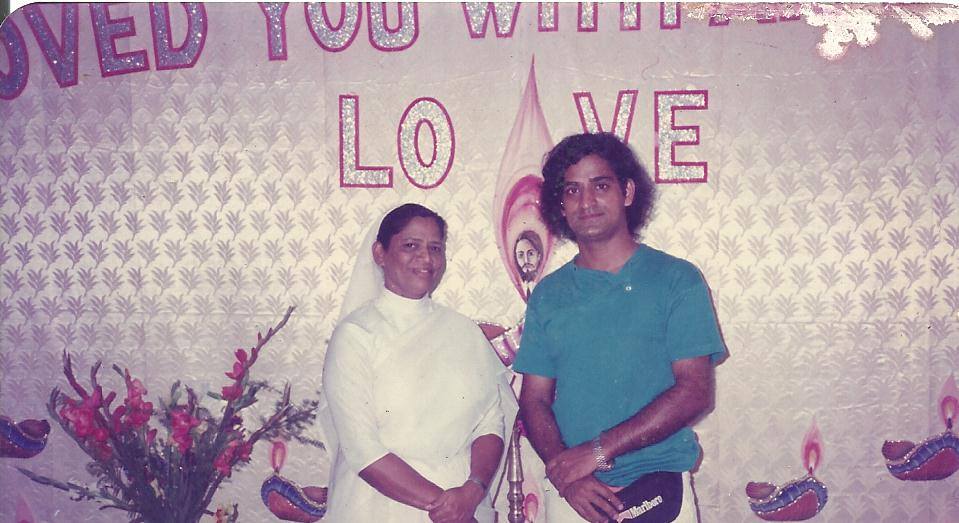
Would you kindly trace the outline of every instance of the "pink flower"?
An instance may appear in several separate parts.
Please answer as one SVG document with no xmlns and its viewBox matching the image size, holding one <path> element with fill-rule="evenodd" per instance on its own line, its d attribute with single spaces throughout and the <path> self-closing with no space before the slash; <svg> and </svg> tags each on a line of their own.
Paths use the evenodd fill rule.
<svg viewBox="0 0 959 523">
<path fill-rule="evenodd" d="M 237 361 L 233 365 L 233 371 L 225 373 L 226 376 L 238 381 L 242 379 L 245 373 L 248 359 L 247 355 L 244 349 L 236 349 L 235 354 Z"/>
<path fill-rule="evenodd" d="M 233 384 L 222 388 L 221 393 L 222 397 L 227 400 L 230 401 L 237 399 L 242 395 L 243 391 L 242 387 L 238 382 Z"/>
<path fill-rule="evenodd" d="M 193 439 L 190 433 L 192 429 L 200 424 L 199 420 L 188 413 L 185 409 L 180 408 L 176 408 L 170 411 L 172 435 L 172 438 L 176 443 L 181 453 L 185 453 L 192 447 Z"/>
<path fill-rule="evenodd" d="M 79 438 L 85 438 L 91 434 L 94 428 L 95 422 L 91 411 L 75 406 L 67 405 L 60 409 L 60 416 L 67 421 L 72 428 L 75 434 Z"/>
<path fill-rule="evenodd" d="M 97 387 L 92 395 L 85 396 L 79 403 L 73 399 L 67 397 L 59 412 L 60 416 L 64 419 L 77 438 L 84 441 L 97 455 L 101 459 L 105 460 L 110 458 L 112 451 L 109 442 L 110 433 L 106 425 L 107 421 L 97 417 L 97 409 L 103 404 L 101 388 Z"/>
<path fill-rule="evenodd" d="M 146 424 L 153 414 L 153 407 L 152 402 L 144 402 L 141 400 L 137 399 L 128 403 L 130 408 L 124 419 L 125 423 L 134 428 L 137 428 Z"/>
<path fill-rule="evenodd" d="M 252 450 L 252 444 L 248 442 L 243 442 L 241 437 L 230 441 L 227 446 L 214 460 L 214 466 L 219 473 L 225 476 L 230 476 L 233 463 L 236 461 L 249 461 Z"/>
<path fill-rule="evenodd" d="M 113 431 L 117 433 L 139 428 L 147 423 L 153 414 L 153 403 L 143 401 L 142 397 L 147 391 L 139 379 L 132 379 L 127 371 L 126 374 L 127 395 L 123 405 L 119 405 L 113 412 L 111 416 L 111 424 Z"/>
</svg>

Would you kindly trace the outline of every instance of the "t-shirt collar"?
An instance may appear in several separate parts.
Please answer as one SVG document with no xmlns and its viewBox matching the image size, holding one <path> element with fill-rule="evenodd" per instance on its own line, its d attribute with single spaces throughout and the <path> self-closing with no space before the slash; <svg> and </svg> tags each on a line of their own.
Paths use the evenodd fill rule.
<svg viewBox="0 0 959 523">
<path fill-rule="evenodd" d="M 630 268 L 636 264 L 641 263 L 642 251 L 646 251 L 647 245 L 641 242 L 617 273 L 612 273 L 607 271 L 585 268 L 576 264 L 576 260 L 579 256 L 578 253 L 570 263 L 574 272 L 574 277 L 583 276 L 596 276 L 611 279 L 615 279 L 624 274 L 628 274 Z"/>
</svg>

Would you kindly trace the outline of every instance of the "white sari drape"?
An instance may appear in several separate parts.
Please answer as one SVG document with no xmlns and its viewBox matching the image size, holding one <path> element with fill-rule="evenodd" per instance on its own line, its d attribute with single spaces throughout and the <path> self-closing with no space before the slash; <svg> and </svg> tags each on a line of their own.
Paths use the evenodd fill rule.
<svg viewBox="0 0 959 523">
<path fill-rule="evenodd" d="M 327 520 L 335 522 L 369 521 L 398 522 L 430 521 L 427 513 L 392 500 L 376 491 L 357 475 L 359 471 L 390 452 L 404 460 L 426 478 L 445 489 L 461 485 L 469 475 L 471 443 L 480 436 L 493 433 L 506 441 L 515 416 L 515 399 L 506 380 L 506 371 L 473 321 L 425 298 L 411 301 L 383 289 L 379 297 L 346 317 L 334 331 L 324 363 L 323 392 L 328 407 L 327 415 L 338 440 L 333 456 Z M 492 521 L 493 514 L 489 498 L 476 510 L 477 521 Z"/>
</svg>

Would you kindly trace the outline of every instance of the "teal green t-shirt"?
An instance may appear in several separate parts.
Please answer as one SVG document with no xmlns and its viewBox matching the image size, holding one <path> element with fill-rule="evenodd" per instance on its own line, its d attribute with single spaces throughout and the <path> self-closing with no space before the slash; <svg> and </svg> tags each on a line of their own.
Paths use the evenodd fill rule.
<svg viewBox="0 0 959 523">
<path fill-rule="evenodd" d="M 556 379 L 556 394 L 553 410 L 564 443 L 571 447 L 593 439 L 602 432 L 630 418 L 675 383 L 671 365 L 673 361 L 709 355 L 714 363 L 726 355 L 707 286 L 698 269 L 690 263 L 642 244 L 617 274 L 581 268 L 571 261 L 541 281 L 530 296 L 520 348 L 513 369 L 519 372 Z M 597 478 L 610 485 L 625 486 L 646 473 L 656 471 L 687 471 L 695 466 L 701 451 L 692 430 L 687 426 L 661 442 L 617 457 L 613 471 L 595 473 Z"/>
</svg>

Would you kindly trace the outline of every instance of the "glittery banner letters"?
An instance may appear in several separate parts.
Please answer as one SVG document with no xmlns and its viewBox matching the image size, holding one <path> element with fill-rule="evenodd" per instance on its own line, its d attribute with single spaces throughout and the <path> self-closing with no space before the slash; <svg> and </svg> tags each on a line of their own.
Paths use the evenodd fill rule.
<svg viewBox="0 0 959 523">
<path fill-rule="evenodd" d="M 77 84 L 78 72 L 78 18 L 79 6 L 75 4 L 60 4 L 60 38 L 59 42 L 50 26 L 39 3 L 23 7 L 23 13 L 57 82 L 60 87 L 68 87 Z"/>
<path fill-rule="evenodd" d="M 132 73 L 150 69 L 146 50 L 139 50 L 126 53 L 118 53 L 116 47 L 116 40 L 136 35 L 135 23 L 132 17 L 128 17 L 116 19 L 110 18 L 110 4 L 94 3 L 89 5 L 101 72 L 103 77 Z M 114 6 L 128 11 L 131 6 Z"/>
<path fill-rule="evenodd" d="M 612 132 L 624 141 L 628 142 L 638 91 L 634 90 L 621 90 L 618 94 L 616 105 L 614 112 Z M 583 130 L 590 133 L 603 132 L 603 127 L 596 110 L 591 92 L 575 92 L 573 95 Z"/>
<path fill-rule="evenodd" d="M 357 95 L 339 95 L 339 153 L 340 187 L 392 187 L 392 179 L 393 169 L 389 167 L 371 167 L 361 166 L 359 162 L 359 99 Z"/>
<path fill-rule="evenodd" d="M 506 38 L 512 36 L 515 26 L 520 4 L 515 2 L 462 2 L 462 8 L 465 16 L 470 37 L 476 39 L 485 37 L 491 10 L 493 13 L 493 23 L 497 38 Z M 540 27 L 546 26 L 555 28 L 555 4 L 549 11 L 545 13 L 541 5 L 539 18 Z"/>
<path fill-rule="evenodd" d="M 315 41 L 326 51 L 337 52 L 347 49 L 355 38 L 358 32 L 362 16 L 362 10 L 357 2 L 339 4 L 340 8 L 339 22 L 335 25 L 331 22 L 328 11 L 329 6 L 334 4 L 322 3 L 307 3 L 304 8 L 308 26 Z"/>
<path fill-rule="evenodd" d="M 373 47 L 381 51 L 400 51 L 412 46 L 418 36 L 418 8 L 416 2 L 402 2 L 398 4 L 398 22 L 395 28 L 388 25 L 386 2 L 380 2 L 374 8 L 374 2 L 366 3 L 368 18 L 369 39 Z"/>
<path fill-rule="evenodd" d="M 287 60 L 286 41 L 286 31 L 285 16 L 288 5 L 287 3 L 273 3 L 261 2 L 258 4 L 266 17 L 268 52 L 269 60 Z"/>
<path fill-rule="evenodd" d="M 150 10 L 151 20 L 153 31 L 154 54 L 158 70 L 166 70 L 192 67 L 196 62 L 203 48 L 207 32 L 207 25 L 206 12 L 202 3 L 182 3 L 187 16 L 187 33 L 180 47 L 174 47 L 172 41 L 169 4 L 163 3 L 150 3 Z"/>
<path fill-rule="evenodd" d="M 397 134 L 399 159 L 402 168 L 406 176 L 414 186 L 425 189 L 436 187 L 444 180 L 451 168 L 455 152 L 455 136 L 451 119 L 448 113 L 441 103 L 432 98 L 419 98 L 408 106 L 401 119 Z M 424 161 L 420 146 L 423 129 L 430 131 L 432 150 L 428 161 Z"/>
<path fill-rule="evenodd" d="M 10 100 L 17 97 L 23 90 L 27 82 L 29 68 L 25 43 L 23 37 L 18 28 L 11 19 L 7 19 L 0 27 L 0 37 L 7 56 L 8 68 L 6 72 L 0 71 L 0 99 Z"/>
<path fill-rule="evenodd" d="M 655 91 L 654 96 L 655 133 L 654 140 L 654 155 L 656 159 L 655 178 L 656 183 L 705 183 L 707 179 L 707 162 L 681 162 L 676 160 L 676 147 L 684 145 L 699 145 L 699 126 L 677 126 L 675 119 L 677 110 L 703 110 L 708 108 L 708 90 L 689 90 L 687 91 Z"/>
<path fill-rule="evenodd" d="M 438 187 L 450 172 L 455 154 L 455 134 L 451 118 L 444 105 L 434 98 L 422 97 L 415 100 L 407 106 L 400 119 L 397 131 L 397 153 L 402 170 L 412 185 L 424 189 Z M 393 168 L 388 166 L 364 166 L 360 164 L 359 117 L 359 96 L 352 94 L 339 95 L 339 150 L 340 186 L 346 188 L 387 188 L 393 186 Z"/>
</svg>

